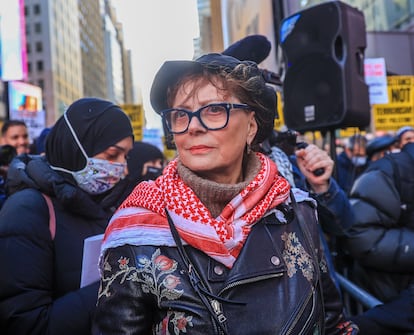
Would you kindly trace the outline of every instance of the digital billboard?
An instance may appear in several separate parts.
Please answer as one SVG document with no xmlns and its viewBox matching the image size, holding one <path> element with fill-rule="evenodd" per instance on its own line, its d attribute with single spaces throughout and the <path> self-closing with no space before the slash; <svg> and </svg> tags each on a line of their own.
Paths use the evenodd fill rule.
<svg viewBox="0 0 414 335">
<path fill-rule="evenodd" d="M 14 80 L 23 80 L 27 78 L 27 57 L 25 31 L 24 6 L 24 0 L 8 1 L 4 0 L 0 0 L 0 78 L 5 81 Z"/>
<path fill-rule="evenodd" d="M 41 131 L 46 127 L 45 112 L 43 108 L 42 97 L 42 92 L 41 88 L 24 82 L 16 81 L 9 81 L 7 84 L 7 90 L 9 114 L 9 119 L 21 120 L 25 122 L 28 128 L 31 141 L 38 137 Z"/>
</svg>

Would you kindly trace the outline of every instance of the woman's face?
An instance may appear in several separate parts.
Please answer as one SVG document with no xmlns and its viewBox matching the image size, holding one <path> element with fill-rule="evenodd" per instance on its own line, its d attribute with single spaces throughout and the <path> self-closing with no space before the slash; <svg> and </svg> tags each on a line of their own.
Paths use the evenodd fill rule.
<svg viewBox="0 0 414 335">
<path fill-rule="evenodd" d="M 196 117 L 192 118 L 186 133 L 173 135 L 180 160 L 185 166 L 200 176 L 207 179 L 220 183 L 233 184 L 242 181 L 242 162 L 246 144 L 251 144 L 257 131 L 257 124 L 254 117 L 254 112 L 248 110 L 236 109 L 231 109 L 228 125 L 224 128 L 219 130 L 208 130 L 204 128 Z M 177 91 L 172 107 L 195 111 L 208 104 L 225 102 L 234 103 L 242 103 L 235 96 L 217 89 L 216 87 L 209 82 L 205 82 L 194 90 L 195 83 L 193 80 L 184 83 L 181 88 Z M 194 92 L 189 95 L 188 92 Z"/>
<path fill-rule="evenodd" d="M 115 144 L 109 147 L 105 150 L 102 152 L 92 157 L 114 162 L 121 163 L 126 163 L 126 157 L 129 151 L 132 149 L 133 145 L 133 141 L 132 137 L 129 136 Z"/>
</svg>

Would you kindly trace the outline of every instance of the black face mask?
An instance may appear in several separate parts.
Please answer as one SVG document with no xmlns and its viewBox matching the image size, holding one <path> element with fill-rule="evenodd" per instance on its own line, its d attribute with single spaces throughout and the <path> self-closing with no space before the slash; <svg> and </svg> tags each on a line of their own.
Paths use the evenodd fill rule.
<svg viewBox="0 0 414 335">
<path fill-rule="evenodd" d="M 146 174 L 142 176 L 142 180 L 154 180 L 162 174 L 163 169 L 162 168 L 152 167 L 154 166 L 149 166 L 148 165 Z"/>
</svg>

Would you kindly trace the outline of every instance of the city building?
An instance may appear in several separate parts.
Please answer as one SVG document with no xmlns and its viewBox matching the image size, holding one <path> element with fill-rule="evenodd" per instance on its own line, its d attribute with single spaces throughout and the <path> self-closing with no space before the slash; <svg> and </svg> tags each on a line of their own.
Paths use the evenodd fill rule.
<svg viewBox="0 0 414 335">
<path fill-rule="evenodd" d="M 28 61 L 28 82 L 38 86 L 43 90 L 43 105 L 46 112 L 47 124 L 53 124 L 58 117 L 72 101 L 83 95 L 83 84 L 79 17 L 77 0 L 25 0 L 26 37 Z"/>
<path fill-rule="evenodd" d="M 83 85 L 83 94 L 86 96 L 91 96 L 103 98 L 107 97 L 108 87 L 107 83 L 106 68 L 107 66 L 106 61 L 104 37 L 103 20 L 105 13 L 105 8 L 103 3 L 97 0 L 78 1 L 79 7 L 80 39 Z"/>
<path fill-rule="evenodd" d="M 110 0 L 25 0 L 24 12 L 26 24 L 26 35 L 28 66 L 28 75 L 27 82 L 41 87 L 43 91 L 43 105 L 46 112 L 46 122 L 48 126 L 52 125 L 63 113 L 68 105 L 82 96 L 94 96 L 108 99 L 120 104 L 130 103 L 134 100 L 130 56 L 124 48 L 123 40 L 122 25 L 117 22 L 115 10 L 112 8 Z"/>
</svg>

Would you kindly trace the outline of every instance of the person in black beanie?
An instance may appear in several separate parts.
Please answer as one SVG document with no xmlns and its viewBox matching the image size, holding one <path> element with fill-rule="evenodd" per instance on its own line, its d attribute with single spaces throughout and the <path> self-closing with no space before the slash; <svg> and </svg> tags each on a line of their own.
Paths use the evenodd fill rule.
<svg viewBox="0 0 414 335">
<path fill-rule="evenodd" d="M 162 169 L 164 166 L 165 157 L 159 148 L 149 143 L 139 141 L 135 141 L 133 148 L 129 153 L 127 159 L 128 174 L 128 178 L 137 182 L 144 180 L 155 180 L 162 173 Z"/>
</svg>

